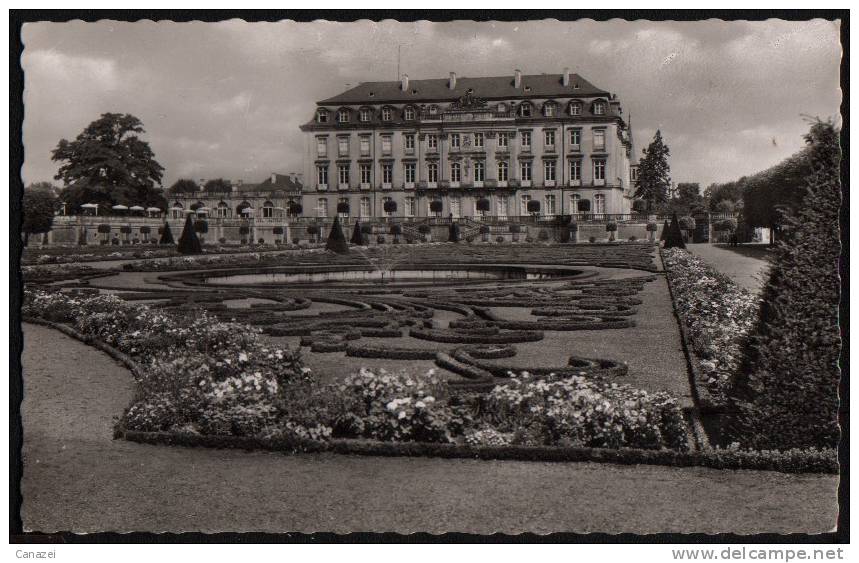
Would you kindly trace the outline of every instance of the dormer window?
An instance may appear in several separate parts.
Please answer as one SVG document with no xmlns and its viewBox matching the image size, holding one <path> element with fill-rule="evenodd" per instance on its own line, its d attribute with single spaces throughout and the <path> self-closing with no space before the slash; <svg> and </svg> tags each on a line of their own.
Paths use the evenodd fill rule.
<svg viewBox="0 0 859 563">
<path fill-rule="evenodd" d="M 556 108 L 554 102 L 546 102 L 543 107 L 543 113 L 545 117 L 554 117 Z"/>
<path fill-rule="evenodd" d="M 409 120 L 410 121 L 415 119 L 415 111 L 413 107 L 410 106 L 405 108 L 404 112 L 404 116 L 405 120 Z"/>
<path fill-rule="evenodd" d="M 387 107 L 386 107 L 382 109 L 382 120 L 385 121 L 391 121 L 392 111 L 391 113 L 391 108 Z"/>
<path fill-rule="evenodd" d="M 337 112 L 338 123 L 348 123 L 349 121 L 349 110 L 346 109 L 342 109 Z"/>
<path fill-rule="evenodd" d="M 531 106 L 529 102 L 524 102 L 518 106 L 518 115 L 521 117 L 531 117 Z"/>
<path fill-rule="evenodd" d="M 499 113 L 506 113 L 507 111 L 507 105 L 504 103 L 499 103 L 497 107 L 498 114 Z"/>
<path fill-rule="evenodd" d="M 594 115 L 605 115 L 606 111 L 606 105 L 604 101 L 596 101 L 593 105 L 593 111 Z"/>
<path fill-rule="evenodd" d="M 371 118 L 371 116 L 370 109 L 366 108 L 362 108 L 359 112 L 359 120 L 362 122 L 369 122 Z"/>
<path fill-rule="evenodd" d="M 436 105 L 431 105 L 429 108 L 429 114 L 432 115 L 436 115 L 438 112 L 438 106 Z"/>
<path fill-rule="evenodd" d="M 570 102 L 569 109 L 570 115 L 575 116 L 580 116 L 582 113 L 582 102 Z"/>
<path fill-rule="evenodd" d="M 328 121 L 328 111 L 324 109 L 319 109 L 317 112 L 317 122 L 320 123 L 327 123 Z"/>
</svg>

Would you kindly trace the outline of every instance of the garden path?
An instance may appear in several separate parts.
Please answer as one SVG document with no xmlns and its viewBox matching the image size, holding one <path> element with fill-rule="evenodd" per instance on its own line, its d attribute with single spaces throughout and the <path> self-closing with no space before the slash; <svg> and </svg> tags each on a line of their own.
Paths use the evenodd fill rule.
<svg viewBox="0 0 859 563">
<path fill-rule="evenodd" d="M 742 287 L 756 293 L 760 291 L 765 281 L 768 264 L 765 259 L 739 252 L 733 249 L 706 243 L 698 243 L 696 244 L 687 244 L 687 250 L 697 255 L 714 268 L 726 275 Z"/>
<path fill-rule="evenodd" d="M 544 533 L 560 531 L 621 533 L 696 532 L 823 532 L 835 527 L 837 476 L 585 463 L 547 463 L 409 458 L 382 458 L 325 454 L 286 455 L 273 453 L 152 446 L 112 440 L 112 422 L 133 396 L 131 374 L 104 354 L 51 329 L 24 324 L 24 467 L 22 516 L 25 530 L 122 531 L 351 531 L 514 533 L 525 531 Z"/>
</svg>

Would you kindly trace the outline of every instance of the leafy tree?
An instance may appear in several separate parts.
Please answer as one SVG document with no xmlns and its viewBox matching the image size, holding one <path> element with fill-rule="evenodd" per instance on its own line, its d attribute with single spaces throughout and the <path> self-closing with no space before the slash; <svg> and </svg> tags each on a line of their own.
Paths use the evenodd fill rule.
<svg viewBox="0 0 859 563">
<path fill-rule="evenodd" d="M 199 192 L 199 187 L 197 183 L 190 179 L 179 179 L 171 185 L 168 191 L 172 194 L 187 194 Z"/>
<path fill-rule="evenodd" d="M 731 182 L 720 184 L 713 183 L 705 189 L 704 194 L 705 203 L 708 209 L 712 212 L 721 212 L 718 208 L 719 203 L 723 201 L 730 201 L 736 206 L 742 199 L 742 193 L 743 185 L 746 179 L 742 176 L 739 180 Z"/>
<path fill-rule="evenodd" d="M 232 186 L 230 182 L 222 178 L 218 178 L 216 179 L 212 179 L 207 181 L 204 186 L 204 191 L 211 193 L 223 193 L 232 191 Z"/>
<path fill-rule="evenodd" d="M 186 216 L 186 220 L 178 245 L 178 251 L 182 254 L 198 254 L 202 252 L 202 248 L 198 237 L 194 228 L 194 224 L 191 213 Z"/>
<path fill-rule="evenodd" d="M 348 246 L 340 221 L 339 216 L 335 216 L 326 244 L 326 250 L 334 252 L 338 254 L 347 254 L 349 250 Z"/>
<path fill-rule="evenodd" d="M 817 122 L 812 125 L 806 139 L 809 146 L 807 174 L 805 178 L 805 198 L 795 215 L 788 215 L 781 219 L 785 227 L 785 236 L 775 245 L 769 279 L 764 288 L 758 321 L 751 331 L 731 390 L 732 416 L 729 426 L 731 437 L 743 446 L 759 449 L 780 449 L 836 446 L 839 440 L 838 413 L 839 360 L 841 345 L 839 323 L 840 283 L 838 265 L 841 252 L 839 225 L 841 206 L 840 165 L 841 154 L 837 131 L 831 122 Z"/>
<path fill-rule="evenodd" d="M 24 190 L 22 205 L 23 216 L 21 230 L 24 235 L 24 245 L 28 245 L 30 234 L 48 233 L 52 227 L 57 199 L 53 192 L 45 187 L 44 183 L 32 184 Z"/>
<path fill-rule="evenodd" d="M 66 187 L 61 198 L 73 209 L 78 209 L 81 204 L 89 202 L 105 203 L 111 206 L 116 204 L 166 207 L 166 202 L 160 190 L 155 188 L 162 180 L 163 167 L 155 160 L 153 152 L 147 142 L 140 139 L 139 135 L 145 132 L 141 120 L 129 114 L 106 113 L 91 123 L 72 142 L 62 138 L 52 153 L 52 160 L 62 163 L 54 179 L 63 181 Z"/>
<path fill-rule="evenodd" d="M 657 206 L 666 202 L 668 198 L 668 189 L 671 183 L 668 159 L 670 155 L 669 147 L 663 143 L 661 133 L 658 129 L 653 140 L 647 148 L 643 150 L 643 157 L 639 163 L 639 170 L 635 185 L 635 197 L 645 200 L 648 204 L 647 211 L 651 212 Z"/>
</svg>

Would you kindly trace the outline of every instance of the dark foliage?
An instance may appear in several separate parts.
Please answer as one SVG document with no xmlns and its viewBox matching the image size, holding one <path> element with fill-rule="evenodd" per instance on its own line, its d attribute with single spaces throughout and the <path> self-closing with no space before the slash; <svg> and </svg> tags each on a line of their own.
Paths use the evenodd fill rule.
<svg viewBox="0 0 859 563">
<path fill-rule="evenodd" d="M 232 191 L 232 187 L 229 181 L 222 178 L 218 178 L 216 179 L 212 179 L 207 181 L 203 188 L 205 192 L 212 193 L 228 193 Z"/>
<path fill-rule="evenodd" d="M 350 206 L 348 202 L 338 202 L 337 207 L 337 213 L 349 214 L 350 212 Z"/>
<path fill-rule="evenodd" d="M 805 179 L 806 196 L 795 215 L 786 215 L 778 221 L 785 226 L 784 236 L 775 248 L 768 282 L 765 287 L 758 321 L 750 334 L 731 394 L 734 415 L 728 428 L 731 436 L 742 445 L 762 449 L 780 449 L 836 446 L 839 438 L 837 419 L 838 405 L 839 360 L 841 345 L 838 321 L 839 291 L 840 287 L 838 265 L 840 255 L 839 216 L 841 203 L 840 180 L 840 150 L 837 129 L 830 123 L 816 122 L 806 137 L 809 148 L 809 172 Z"/>
<path fill-rule="evenodd" d="M 199 187 L 196 182 L 190 179 L 179 179 L 168 188 L 168 192 L 172 194 L 189 194 L 199 192 Z"/>
<path fill-rule="evenodd" d="M 340 254 L 344 254 L 348 253 L 348 244 L 344 235 L 340 221 L 339 216 L 335 216 L 326 244 L 326 250 Z"/>
<path fill-rule="evenodd" d="M 651 211 L 668 200 L 668 189 L 671 183 L 668 159 L 670 152 L 668 146 L 663 143 L 661 132 L 657 130 L 653 139 L 649 146 L 643 150 L 643 157 L 640 161 L 638 177 L 635 182 L 635 197 L 644 200 L 647 204 L 647 211 Z"/>
<path fill-rule="evenodd" d="M 664 239 L 664 248 L 681 248 L 685 249 L 685 245 L 676 212 L 672 214 L 671 221 L 667 229 L 663 231 Z"/>
<path fill-rule="evenodd" d="M 460 239 L 460 229 L 458 223 L 452 222 L 449 227 L 449 237 L 448 242 L 458 243 Z"/>
<path fill-rule="evenodd" d="M 204 234 L 208 232 L 208 225 L 207 221 L 203 220 L 198 220 L 194 222 L 194 229 L 196 233 Z"/>
<path fill-rule="evenodd" d="M 443 205 L 442 201 L 438 200 L 434 200 L 430 202 L 430 211 L 434 213 L 441 213 L 443 209 Z"/>
<path fill-rule="evenodd" d="M 198 254 L 202 252 L 202 248 L 194 228 L 193 220 L 191 214 L 186 215 L 186 220 L 178 245 L 178 251 L 182 254 Z"/>
<path fill-rule="evenodd" d="M 540 212 L 541 206 L 540 202 L 537 200 L 529 200 L 527 203 L 527 211 L 530 213 L 535 214 Z"/>
<path fill-rule="evenodd" d="M 174 240 L 171 229 L 169 223 L 165 222 L 164 227 L 160 231 L 161 236 L 159 240 L 159 244 L 164 245 L 170 244 L 174 244 Z"/>
<path fill-rule="evenodd" d="M 359 221 L 356 221 L 353 230 L 352 236 L 349 243 L 361 246 L 365 245 L 364 235 L 362 230 L 362 226 Z"/>
<path fill-rule="evenodd" d="M 21 229 L 25 236 L 25 246 L 29 241 L 30 234 L 46 233 L 50 231 L 53 225 L 54 211 L 57 199 L 52 192 L 46 189 L 35 187 L 31 185 L 24 192 L 22 204 L 23 215 Z"/>
<path fill-rule="evenodd" d="M 478 211 L 487 212 L 490 210 L 490 204 L 489 200 L 485 198 L 482 198 L 477 201 L 476 206 Z"/>
<path fill-rule="evenodd" d="M 397 211 L 397 205 L 396 201 L 392 200 L 388 200 L 383 203 L 383 208 L 386 213 L 393 213 Z"/>
<path fill-rule="evenodd" d="M 660 242 L 664 242 L 666 240 L 669 230 L 670 225 L 668 220 L 665 220 L 660 236 Z"/>
</svg>

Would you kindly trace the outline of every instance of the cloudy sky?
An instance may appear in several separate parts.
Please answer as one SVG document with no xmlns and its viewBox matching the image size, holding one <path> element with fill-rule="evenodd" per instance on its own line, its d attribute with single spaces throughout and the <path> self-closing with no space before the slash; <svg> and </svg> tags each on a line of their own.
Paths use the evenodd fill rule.
<svg viewBox="0 0 859 563">
<path fill-rule="evenodd" d="M 638 22 L 612 21 L 492 23 L 453 22 L 255 23 L 233 20 L 221 23 L 83 22 L 26 24 L 23 31 L 25 84 L 24 183 L 51 179 L 58 169 L 49 154 L 60 138 L 72 139 L 103 112 L 130 113 L 142 119 L 157 159 L 165 168 L 164 186 L 180 178 L 241 178 L 255 183 L 273 172 L 301 171 L 303 139 L 297 126 L 311 118 L 315 102 L 363 81 L 394 80 L 397 74 L 397 45 L 401 45 L 401 69 L 413 79 L 446 77 L 451 70 L 462 76 L 508 75 L 519 67 L 525 74 L 560 73 L 566 66 L 601 88 L 619 94 L 626 116 L 631 115 L 637 149 L 643 148 L 659 127 L 671 150 L 672 179 L 708 183 L 729 180 L 768 167 L 800 149 L 806 125 L 803 116 L 835 117 L 839 111 L 839 24 L 820 20 L 805 22 Z"/>
</svg>

